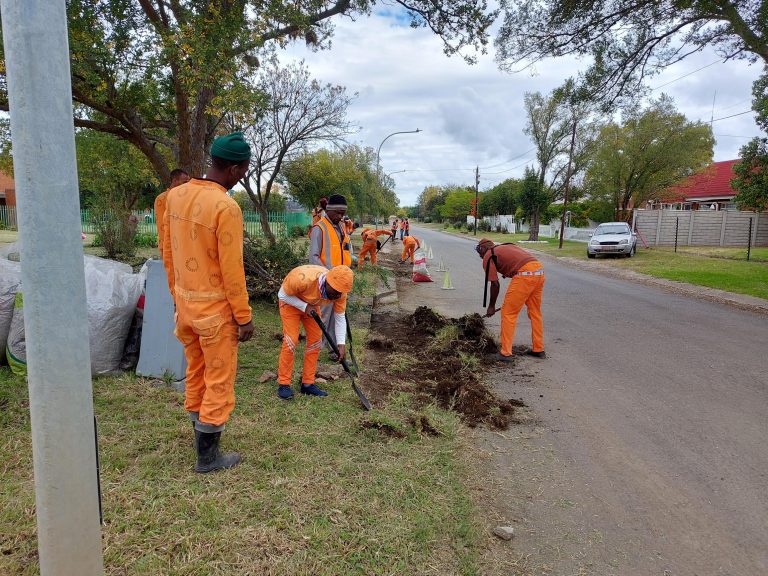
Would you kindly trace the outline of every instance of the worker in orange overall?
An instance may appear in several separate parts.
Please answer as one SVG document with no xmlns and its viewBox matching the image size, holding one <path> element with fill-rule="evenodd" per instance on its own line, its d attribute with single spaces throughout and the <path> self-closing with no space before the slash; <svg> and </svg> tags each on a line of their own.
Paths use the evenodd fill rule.
<svg viewBox="0 0 768 576">
<path fill-rule="evenodd" d="M 392 221 L 391 226 L 391 233 L 393 244 L 396 240 L 396 236 L 398 227 L 398 219 L 396 218 Z"/>
<path fill-rule="evenodd" d="M 497 360 L 508 362 L 513 361 L 512 351 L 517 317 L 523 306 L 526 306 L 532 332 L 532 348 L 527 350 L 525 354 L 539 358 L 545 358 L 543 330 L 543 320 L 541 311 L 542 295 L 545 279 L 542 264 L 528 252 L 511 243 L 496 246 L 491 240 L 481 239 L 475 249 L 483 261 L 486 283 L 491 282 L 491 294 L 485 317 L 492 317 L 497 311 L 496 304 L 500 288 L 498 277 L 499 272 L 503 277 L 512 279 L 507 289 L 501 309 L 501 352 L 495 356 Z"/>
<path fill-rule="evenodd" d="M 362 269 L 365 258 L 367 254 L 370 254 L 371 264 L 376 266 L 377 262 L 377 251 L 378 253 L 377 237 L 381 235 L 391 236 L 390 232 L 386 230 L 372 230 L 367 228 L 363 230 L 362 234 L 363 245 L 358 255 L 357 267 L 359 272 Z"/>
<path fill-rule="evenodd" d="M 323 215 L 328 202 L 328 199 L 322 196 L 319 201 L 318 206 L 313 209 L 312 214 L 312 227 L 321 219 Z"/>
<path fill-rule="evenodd" d="M 162 259 L 164 231 L 163 227 L 166 208 L 166 199 L 169 191 L 174 188 L 189 181 L 191 177 L 183 170 L 178 168 L 171 171 L 170 176 L 171 180 L 170 187 L 158 195 L 154 203 L 155 220 L 157 232 L 158 244 L 158 249 Z"/>
<path fill-rule="evenodd" d="M 406 228 L 405 219 L 402 219 L 399 224 L 400 240 L 402 241 L 404 237 Z"/>
<path fill-rule="evenodd" d="M 340 361 L 345 358 L 346 324 L 345 312 L 348 293 L 352 290 L 354 272 L 346 265 L 336 266 L 329 270 L 322 266 L 312 265 L 303 265 L 295 268 L 286 276 L 278 293 L 280 314 L 283 326 L 283 341 L 279 359 L 278 376 L 278 397 L 285 400 L 294 398 L 291 383 L 293 371 L 295 350 L 299 339 L 299 328 L 302 323 L 306 334 L 306 343 L 300 390 L 302 394 L 324 397 L 328 394 L 314 383 L 320 349 L 322 345 L 322 336 L 321 329 L 310 314 L 313 310 L 318 311 L 321 305 L 331 304 L 334 310 L 335 328 Z"/>
<path fill-rule="evenodd" d="M 414 254 L 416 249 L 420 247 L 420 241 L 416 238 L 412 236 L 406 236 L 403 240 L 403 249 L 400 262 L 403 263 L 407 261 L 409 257 L 412 264 L 414 261 Z"/>
<path fill-rule="evenodd" d="M 345 196 L 338 194 L 334 194 L 329 197 L 325 213 L 313 227 L 310 233 L 309 264 L 322 266 L 329 270 L 334 267 L 340 265 L 352 266 L 351 245 L 347 225 L 344 219 L 347 209 L 347 202 Z M 321 307 L 321 315 L 331 337 L 336 338 L 333 306 L 329 304 Z M 329 359 L 336 361 L 335 353 L 329 350 Z"/>
<path fill-rule="evenodd" d="M 176 336 L 183 345 L 187 363 L 185 405 L 194 426 L 197 456 L 196 472 L 203 473 L 235 466 L 241 461 L 238 453 L 222 454 L 219 450 L 220 436 L 235 404 L 235 380 L 237 365 L 238 343 L 251 339 L 254 330 L 243 265 L 243 219 L 240 206 L 226 193 L 247 173 L 251 152 L 241 133 L 236 132 L 216 139 L 211 148 L 211 166 L 205 178 L 196 178 L 169 191 L 164 222 L 164 243 L 163 258 L 169 285 L 176 309 Z"/>
</svg>

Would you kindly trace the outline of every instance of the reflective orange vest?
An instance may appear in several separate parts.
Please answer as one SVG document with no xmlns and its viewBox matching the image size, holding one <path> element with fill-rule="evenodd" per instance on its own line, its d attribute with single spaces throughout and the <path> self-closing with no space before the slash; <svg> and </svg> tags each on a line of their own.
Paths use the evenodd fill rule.
<svg viewBox="0 0 768 576">
<path fill-rule="evenodd" d="M 331 268 L 340 265 L 345 265 L 350 266 L 352 262 L 350 251 L 350 240 L 345 226 L 342 226 L 343 238 L 339 243 L 339 236 L 335 230 L 331 221 L 325 215 L 314 225 L 322 231 L 322 244 L 320 254 L 320 258 L 326 268 Z"/>
</svg>

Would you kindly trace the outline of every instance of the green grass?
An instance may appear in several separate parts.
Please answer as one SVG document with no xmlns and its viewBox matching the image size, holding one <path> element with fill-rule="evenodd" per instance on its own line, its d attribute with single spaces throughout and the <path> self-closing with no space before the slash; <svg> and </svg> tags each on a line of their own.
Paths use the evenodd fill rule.
<svg viewBox="0 0 768 576">
<path fill-rule="evenodd" d="M 205 476 L 193 473 L 192 428 L 183 410 L 183 397 L 161 384 L 129 375 L 94 380 L 94 402 L 100 430 L 101 473 L 104 509 L 103 546 L 107 574 L 277 574 L 478 574 L 480 535 L 465 482 L 469 474 L 462 457 L 462 426 L 454 415 L 429 406 L 425 410 L 440 436 L 422 435 L 406 424 L 413 415 L 409 396 L 398 397 L 383 410 L 365 414 L 346 379 L 324 385 L 332 395 L 324 399 L 298 397 L 290 403 L 277 399 L 274 382 L 256 383 L 263 370 L 275 370 L 280 346 L 272 335 L 280 330 L 276 306 L 255 303 L 256 337 L 241 347 L 236 409 L 222 438 L 223 448 L 240 450 L 244 463 L 232 470 Z M 5 368 L 0 371 L 0 574 L 37 574 L 30 431 L 26 383 Z M 379 419 L 405 431 L 405 438 L 391 438 L 374 427 L 362 427 L 367 419 Z M 358 345 L 358 359 L 363 364 L 364 348 Z M 356 330 L 357 342 L 363 341 L 364 331 Z"/>
<path fill-rule="evenodd" d="M 592 260 L 596 265 L 630 270 L 656 277 L 768 299 L 768 248 L 753 248 L 750 261 L 746 261 L 746 248 L 694 247 L 679 247 L 676 254 L 671 247 L 655 247 L 647 250 L 639 244 L 637 254 L 629 259 L 618 257 L 602 257 Z M 586 243 L 565 240 L 561 250 L 557 239 L 541 237 L 544 243 L 520 244 L 523 248 L 543 252 L 552 256 L 574 258 L 586 261 Z M 498 242 L 518 242 L 527 240 L 528 234 L 503 234 L 478 231 L 478 238 L 485 237 Z M 444 230 L 441 224 L 419 224 L 437 230 Z"/>
</svg>

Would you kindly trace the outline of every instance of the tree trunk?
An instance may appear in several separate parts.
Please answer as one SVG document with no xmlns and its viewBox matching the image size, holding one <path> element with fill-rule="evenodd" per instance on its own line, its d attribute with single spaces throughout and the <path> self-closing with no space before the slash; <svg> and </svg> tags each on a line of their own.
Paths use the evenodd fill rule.
<svg viewBox="0 0 768 576">
<path fill-rule="evenodd" d="M 260 219 L 260 223 L 265 237 L 269 242 L 272 247 L 276 244 L 276 239 L 271 229 L 268 218 L 268 213 L 266 205 L 259 204 L 257 208 Z"/>
<path fill-rule="evenodd" d="M 539 208 L 532 212 L 529 227 L 529 241 L 538 241 L 539 225 L 540 219 Z"/>
</svg>

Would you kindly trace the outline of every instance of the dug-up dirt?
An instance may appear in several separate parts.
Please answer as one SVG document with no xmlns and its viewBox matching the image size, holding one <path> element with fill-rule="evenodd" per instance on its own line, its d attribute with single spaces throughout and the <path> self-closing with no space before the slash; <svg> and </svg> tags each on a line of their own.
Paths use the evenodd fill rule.
<svg viewBox="0 0 768 576">
<path fill-rule="evenodd" d="M 420 405 L 435 403 L 443 408 L 456 411 L 469 427 L 484 425 L 493 430 L 506 430 L 514 419 L 515 410 L 520 405 L 520 401 L 499 399 L 483 381 L 483 375 L 493 362 L 488 356 L 498 351 L 496 343 L 486 330 L 482 319 L 477 313 L 456 319 L 448 319 L 425 307 L 420 307 L 412 314 L 373 314 L 370 333 L 377 335 L 367 341 L 369 351 L 366 357 L 367 369 L 361 380 L 361 385 L 370 399 L 377 405 L 383 405 L 396 392 L 412 393 Z"/>
</svg>

